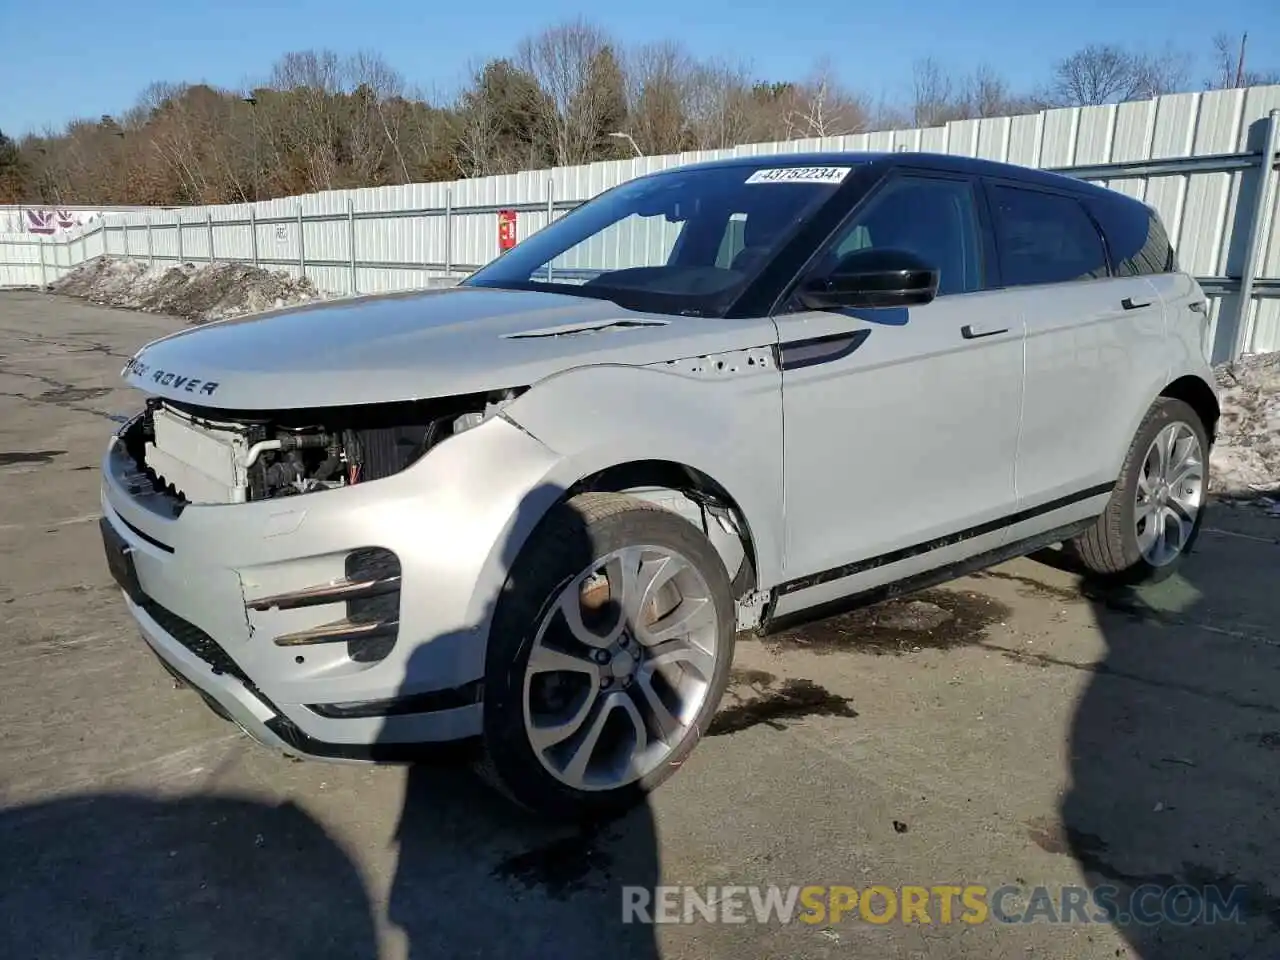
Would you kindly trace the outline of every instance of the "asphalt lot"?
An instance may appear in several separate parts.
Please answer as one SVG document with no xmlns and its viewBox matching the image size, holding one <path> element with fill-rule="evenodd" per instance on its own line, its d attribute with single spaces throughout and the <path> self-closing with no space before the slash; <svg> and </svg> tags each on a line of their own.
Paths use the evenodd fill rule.
<svg viewBox="0 0 1280 960">
<path fill-rule="evenodd" d="M 253 744 L 171 681 L 139 641 L 108 578 L 97 533 L 97 461 L 114 417 L 133 412 L 139 398 L 117 384 L 128 353 L 177 322 L 34 293 L 0 293 L 0 759 L 0 951 L 6 958 L 205 957 L 630 957 L 634 958 L 1019 957 L 1056 958 L 1280 956 L 1280 840 L 1276 810 L 1280 765 L 1280 522 L 1251 507 L 1214 506 L 1197 552 L 1176 579 L 1136 595 L 1085 598 L 1069 570 L 1027 558 L 914 598 L 812 625 L 777 639 L 740 641 L 738 673 L 714 731 L 644 810 L 592 831 L 553 829 L 526 821 L 460 770 L 357 767 L 289 761 Z M 1017 885 L 1025 889 L 1087 884 L 1239 887 L 1239 921 L 1208 926 L 1021 923 L 869 923 L 854 914 L 835 923 L 622 924 L 622 886 L 678 885 Z"/>
</svg>

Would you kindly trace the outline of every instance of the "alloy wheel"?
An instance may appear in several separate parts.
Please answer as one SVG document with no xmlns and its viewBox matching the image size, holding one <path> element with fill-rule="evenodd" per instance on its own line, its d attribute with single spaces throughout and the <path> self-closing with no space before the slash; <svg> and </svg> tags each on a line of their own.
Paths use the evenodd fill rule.
<svg viewBox="0 0 1280 960">
<path fill-rule="evenodd" d="M 668 547 L 644 545 L 625 547 L 600 558 L 561 587 L 538 625 L 526 669 L 523 698 L 525 726 L 529 741 L 543 766 L 563 784 L 578 790 L 612 790 L 630 784 L 651 772 L 687 739 L 711 689 L 717 663 L 719 616 L 709 583 L 690 560 Z"/>
</svg>

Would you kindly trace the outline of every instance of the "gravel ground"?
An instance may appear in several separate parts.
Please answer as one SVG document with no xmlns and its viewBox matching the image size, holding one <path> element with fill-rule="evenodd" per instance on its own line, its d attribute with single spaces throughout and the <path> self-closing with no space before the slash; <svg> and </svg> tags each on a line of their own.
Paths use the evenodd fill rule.
<svg viewBox="0 0 1280 960">
<path fill-rule="evenodd" d="M 97 532 L 97 465 L 109 430 L 140 401 L 119 383 L 119 366 L 141 343 L 182 326 L 182 321 L 41 294 L 0 294 L 0 863 L 0 940 L 5 958 L 210 957 L 337 958 L 636 958 L 640 960 L 831 960 L 851 957 L 1082 960 L 1280 957 L 1280 764 L 1280 521 L 1255 505 L 1213 506 L 1197 551 L 1177 576 L 1159 587 L 1122 595 L 1088 594 L 1055 554 L 1017 561 L 921 594 L 738 646 L 733 684 L 710 734 L 674 779 L 626 819 L 592 830 L 553 829 L 524 820 L 460 770 L 293 763 L 251 743 L 169 679 L 143 647 L 106 572 Z M 623 887 L 661 884 L 903 885 L 970 884 L 1018 888 L 1004 906 L 1017 913 L 1040 884 L 1057 900 L 1075 884 L 1125 893 L 1183 883 L 1241 893 L 1238 918 L 1209 927 L 1173 923 L 947 923 L 935 907 L 927 922 L 789 922 L 622 924 Z"/>
</svg>

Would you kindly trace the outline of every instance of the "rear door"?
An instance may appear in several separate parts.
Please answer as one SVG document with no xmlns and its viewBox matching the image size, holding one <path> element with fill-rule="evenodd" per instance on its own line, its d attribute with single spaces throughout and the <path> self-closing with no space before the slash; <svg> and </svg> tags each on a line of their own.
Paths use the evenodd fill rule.
<svg viewBox="0 0 1280 960">
<path fill-rule="evenodd" d="M 1164 225 L 1156 211 L 1130 198 L 1118 195 L 1114 197 L 1089 197 L 1085 204 L 1103 229 L 1107 241 L 1115 275 L 1125 277 L 1142 277 L 1153 286 L 1163 302 L 1170 355 L 1168 376 L 1171 380 L 1181 371 L 1202 370 L 1215 346 L 1220 350 L 1229 347 L 1229 343 L 1211 344 L 1208 339 L 1209 322 L 1206 298 L 1198 283 L 1179 268 L 1176 253 Z"/>
<path fill-rule="evenodd" d="M 1115 276 L 1101 229 L 1077 194 L 1014 181 L 987 182 L 1003 283 L 1010 301 L 1016 302 L 1026 325 L 1026 385 L 1016 471 L 1020 510 L 1034 510 L 1048 522 L 1029 525 L 1039 529 L 1089 515 L 1108 496 L 1133 430 L 1135 411 L 1144 409 L 1161 387 L 1165 356 L 1163 305 L 1154 288 L 1141 276 Z M 1030 536 L 1034 529 L 1016 531 Z"/>
</svg>

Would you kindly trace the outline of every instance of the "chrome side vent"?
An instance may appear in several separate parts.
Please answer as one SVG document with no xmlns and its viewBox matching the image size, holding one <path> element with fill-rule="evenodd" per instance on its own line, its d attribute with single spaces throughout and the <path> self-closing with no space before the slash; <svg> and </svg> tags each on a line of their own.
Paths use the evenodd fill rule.
<svg viewBox="0 0 1280 960">
<path fill-rule="evenodd" d="M 359 662 L 377 662 L 389 654 L 398 637 L 401 577 L 400 563 L 395 554 L 383 548 L 361 548 L 347 554 L 343 579 L 335 583 L 311 587 L 258 599 L 249 603 L 250 608 L 257 611 L 295 609 L 343 602 L 346 609 L 346 617 L 311 628 L 277 636 L 273 642 L 278 646 L 288 647 L 346 642 L 350 659 Z"/>
<path fill-rule="evenodd" d="M 398 629 L 398 621 L 360 622 L 347 618 L 342 620 L 330 622 L 314 628 L 281 635 L 275 638 L 275 644 L 281 646 L 296 646 L 313 644 L 338 642 L 359 643 L 374 637 L 394 636 Z"/>
<path fill-rule="evenodd" d="M 287 610 L 322 605 L 335 602 L 365 599 L 399 591 L 399 575 L 389 577 L 353 580 L 348 578 L 333 584 L 317 586 L 261 598 L 249 603 L 250 609 L 261 611 L 273 609 Z"/>
</svg>

